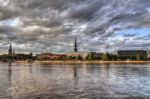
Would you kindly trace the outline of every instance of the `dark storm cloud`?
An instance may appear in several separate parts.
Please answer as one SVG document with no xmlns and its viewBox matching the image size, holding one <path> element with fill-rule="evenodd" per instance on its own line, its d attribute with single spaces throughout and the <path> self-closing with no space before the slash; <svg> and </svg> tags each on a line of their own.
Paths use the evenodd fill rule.
<svg viewBox="0 0 150 99">
<path fill-rule="evenodd" d="M 18 14 L 17 8 L 16 10 L 10 8 L 4 7 L 0 5 L 0 20 L 4 20 L 12 18 L 17 16 Z"/>
<path fill-rule="evenodd" d="M 89 21 L 92 19 L 93 19 L 94 15 L 103 5 L 103 1 L 93 1 L 95 2 L 91 1 L 87 2 L 89 1 L 82 3 L 78 5 L 74 5 L 69 9 L 68 16 L 69 17 L 78 19 L 85 20 L 85 19 Z"/>
<path fill-rule="evenodd" d="M 143 37 L 131 34 L 125 34 L 119 37 L 116 33 L 122 30 L 126 30 L 140 28 L 150 28 L 150 0 L 9 0 L 8 4 L 0 4 L 0 21 L 6 21 L 6 24 L 8 19 L 13 21 L 14 19 L 18 18 L 18 21 L 15 21 L 13 27 L 11 22 L 6 25 L 2 24 L 0 27 L 0 34 L 2 38 L 0 38 L 0 42 L 7 42 L 7 44 L 12 43 L 18 45 L 18 49 L 21 49 L 23 45 L 27 45 L 26 50 L 38 52 L 36 51 L 43 51 L 45 48 L 45 51 L 65 52 L 65 50 L 70 51 L 72 50 L 72 45 L 75 34 L 78 38 L 79 44 L 81 50 L 85 50 L 98 51 L 105 50 L 105 45 L 110 44 L 113 48 L 111 49 L 118 49 L 128 47 L 127 44 L 130 45 L 134 41 L 138 41 L 138 38 L 141 42 L 146 39 Z M 143 43 L 142 46 L 143 47 L 148 45 Z M 127 39 L 132 38 L 132 41 Z M 96 47 L 100 45 L 102 47 Z M 150 41 L 146 41 L 149 43 Z"/>
<path fill-rule="evenodd" d="M 1 38 L 0 39 L 3 40 L 7 40 L 5 39 L 9 40 L 12 40 L 17 39 L 16 32 L 18 32 L 17 29 L 10 26 L 5 25 L 3 26 L 4 25 L 0 26 L 0 32 Z"/>
</svg>

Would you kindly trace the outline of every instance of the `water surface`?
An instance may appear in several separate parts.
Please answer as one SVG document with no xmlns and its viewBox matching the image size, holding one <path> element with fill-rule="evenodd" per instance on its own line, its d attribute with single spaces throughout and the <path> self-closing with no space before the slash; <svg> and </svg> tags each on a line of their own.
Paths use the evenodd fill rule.
<svg viewBox="0 0 150 99">
<path fill-rule="evenodd" d="M 150 66 L 149 64 L 137 65 L 128 64 L 122 65 L 112 65 L 114 64 L 106 65 L 101 65 L 97 64 L 87 65 L 86 64 L 80 65 L 79 64 L 73 65 L 54 65 L 32 64 L 20 64 L 16 63 L 10 64 L 7 63 L 3 64 L 1 62 L 0 67 L 0 99 L 135 99 L 150 99 Z"/>
</svg>

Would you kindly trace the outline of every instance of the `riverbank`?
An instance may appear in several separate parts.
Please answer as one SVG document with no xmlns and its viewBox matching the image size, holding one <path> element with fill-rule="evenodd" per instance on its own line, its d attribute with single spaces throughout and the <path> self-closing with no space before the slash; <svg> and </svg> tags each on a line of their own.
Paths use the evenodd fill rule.
<svg viewBox="0 0 150 99">
<path fill-rule="evenodd" d="M 150 64 L 150 61 L 35 61 L 31 62 L 25 61 L 14 61 L 16 62 L 11 62 L 13 63 L 28 64 L 28 63 L 43 64 Z M 8 63 L 6 62 L 0 62 L 1 63 Z"/>
<path fill-rule="evenodd" d="M 34 63 L 48 64 L 150 64 L 150 61 L 35 61 Z"/>
</svg>

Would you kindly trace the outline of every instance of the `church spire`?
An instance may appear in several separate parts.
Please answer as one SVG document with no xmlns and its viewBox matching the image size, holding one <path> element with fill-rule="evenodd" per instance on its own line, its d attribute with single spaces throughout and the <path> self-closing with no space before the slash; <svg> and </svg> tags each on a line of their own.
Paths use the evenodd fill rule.
<svg viewBox="0 0 150 99">
<path fill-rule="evenodd" d="M 10 43 L 10 46 L 8 52 L 9 55 L 12 55 L 12 45 Z"/>
<path fill-rule="evenodd" d="M 77 44 L 77 40 L 75 36 L 74 48 L 74 52 L 78 52 Z"/>
</svg>

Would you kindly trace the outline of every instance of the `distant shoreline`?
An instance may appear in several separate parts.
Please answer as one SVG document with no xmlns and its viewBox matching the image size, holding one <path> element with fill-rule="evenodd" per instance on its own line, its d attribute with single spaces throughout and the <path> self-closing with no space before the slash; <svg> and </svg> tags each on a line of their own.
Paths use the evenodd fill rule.
<svg viewBox="0 0 150 99">
<path fill-rule="evenodd" d="M 150 64 L 150 61 L 35 61 L 32 63 L 43 64 Z M 17 61 L 14 63 L 29 63 L 31 62 L 23 61 Z"/>
</svg>

